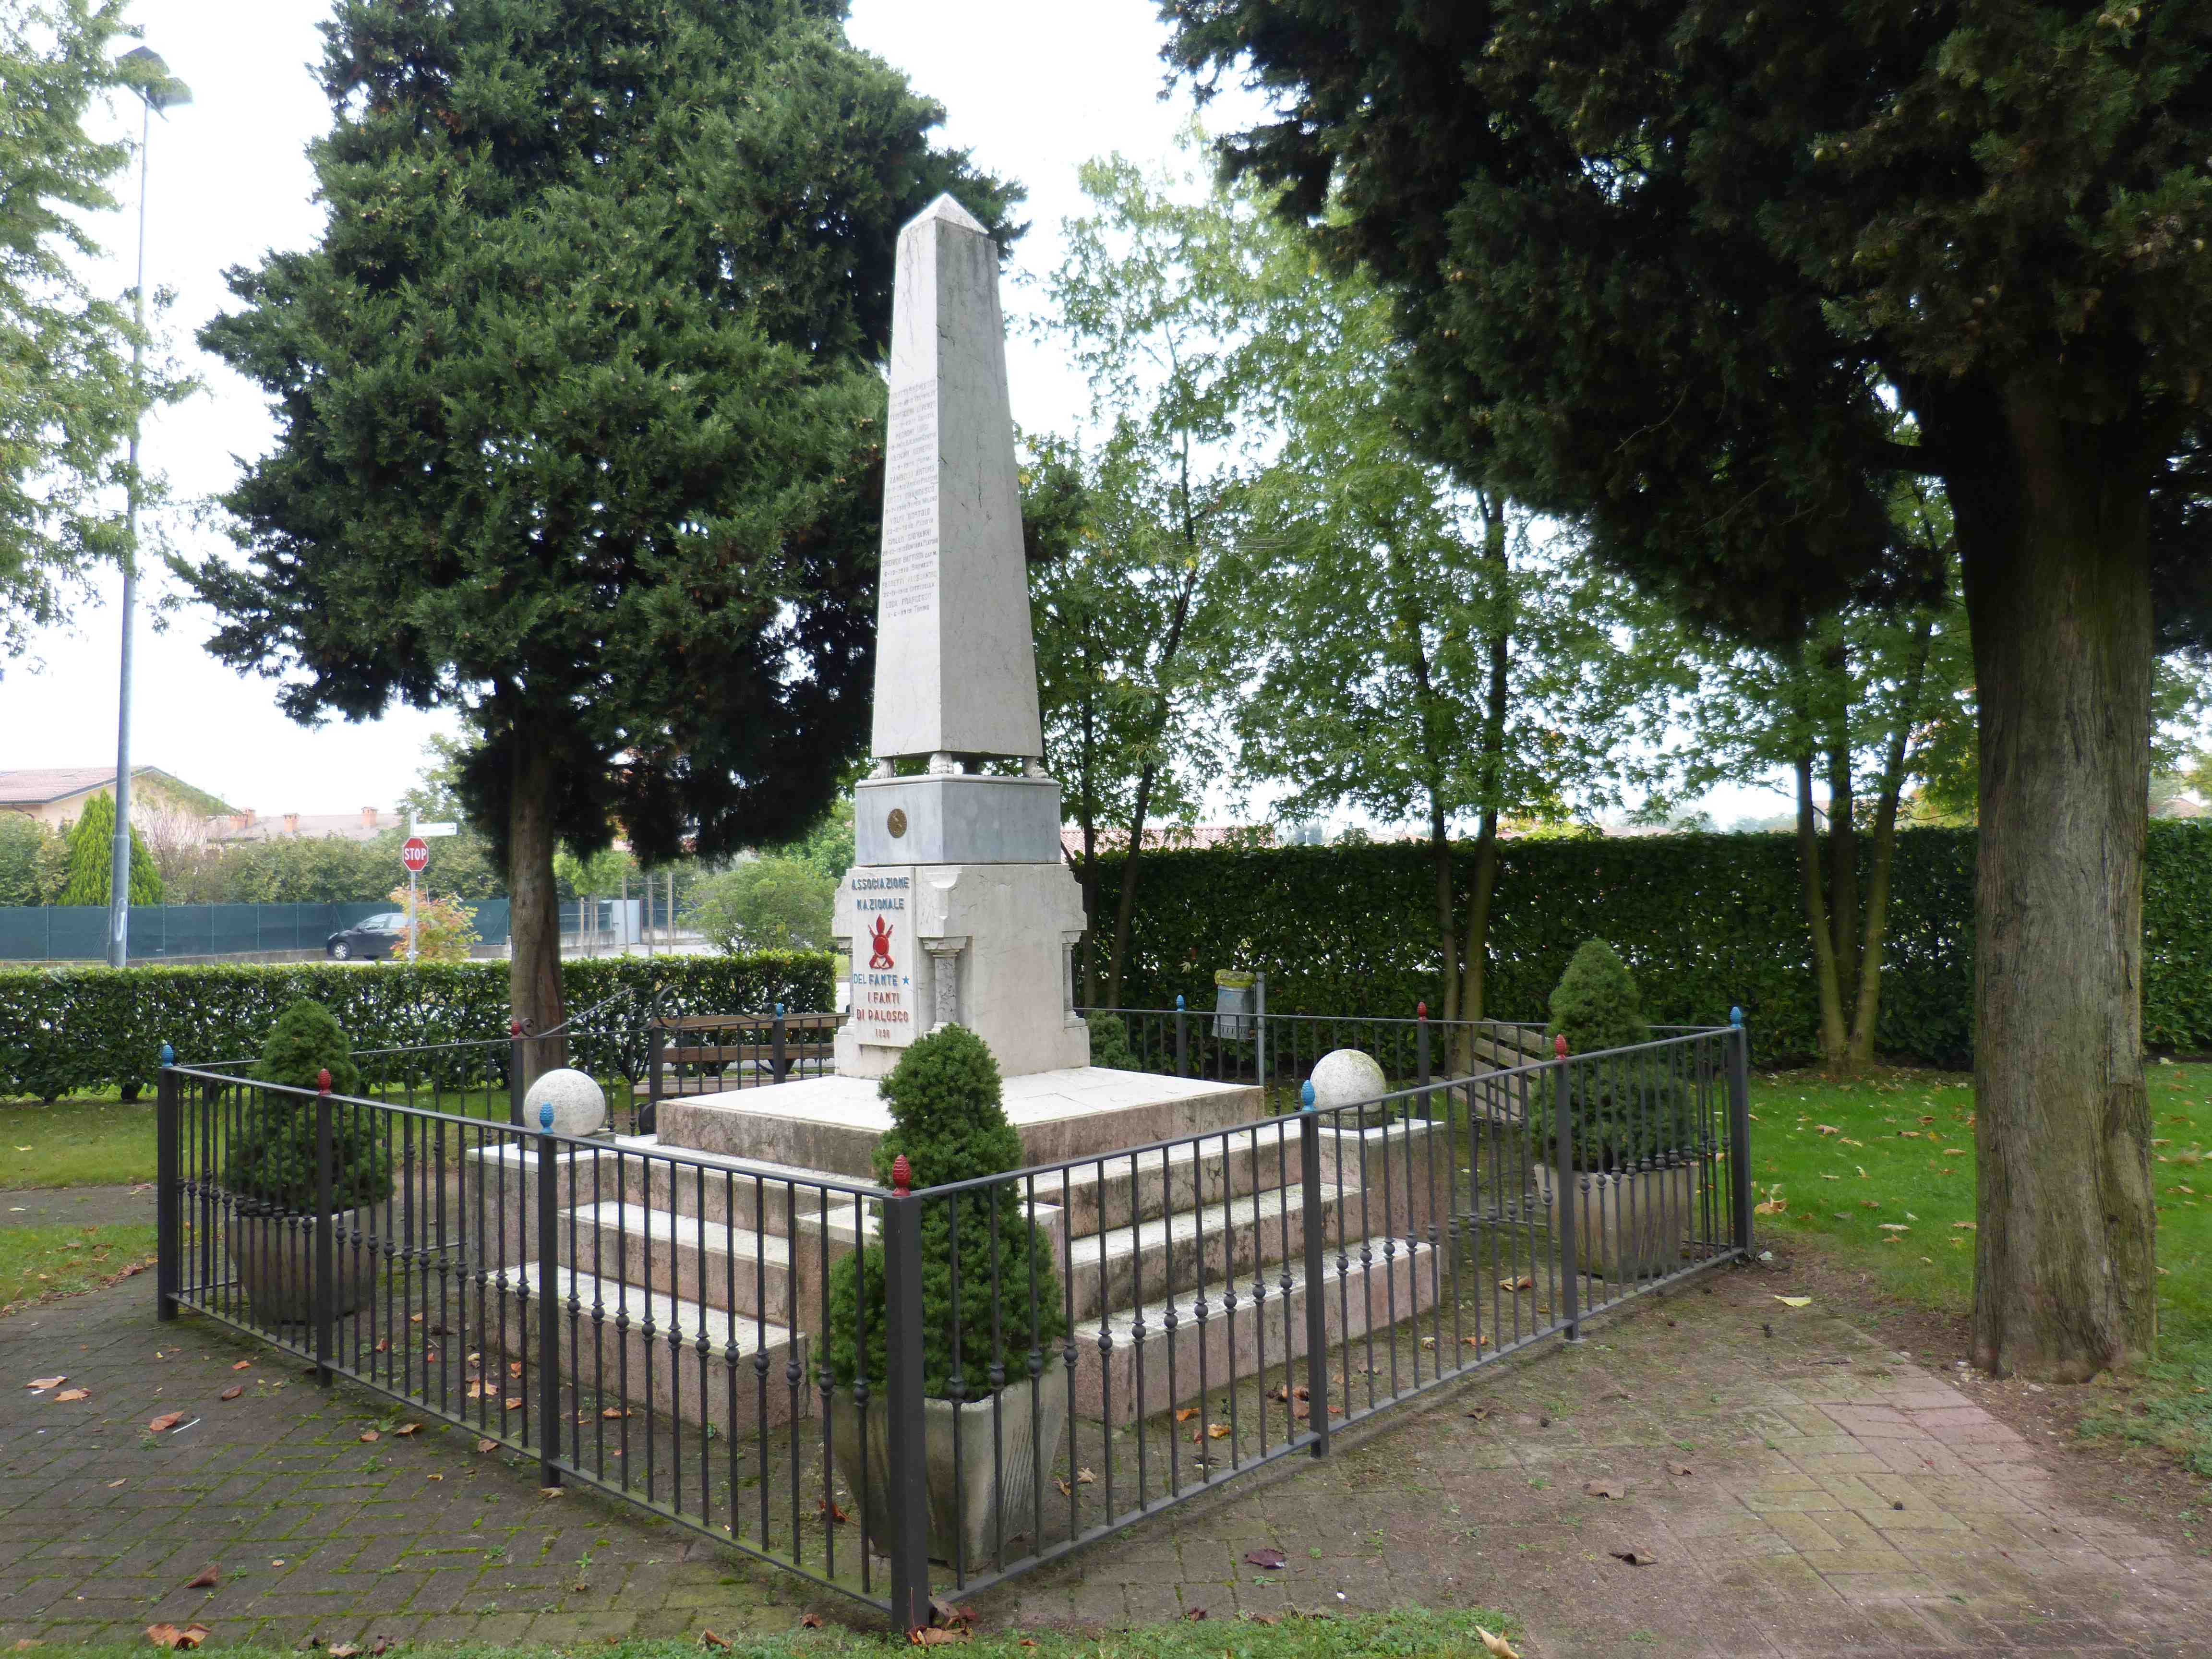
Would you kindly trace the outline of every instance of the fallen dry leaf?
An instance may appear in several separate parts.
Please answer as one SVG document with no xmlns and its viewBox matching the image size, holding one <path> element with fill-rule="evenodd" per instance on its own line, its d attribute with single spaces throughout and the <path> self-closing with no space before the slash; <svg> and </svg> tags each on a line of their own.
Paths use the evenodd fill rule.
<svg viewBox="0 0 2212 1659">
<path fill-rule="evenodd" d="M 913 1644 L 924 1646 L 951 1643 L 965 1643 L 971 1639 L 969 1632 L 965 1630 L 954 1630 L 934 1627 L 927 1627 L 912 1632 L 910 1638 Z"/>
<path fill-rule="evenodd" d="M 147 1425 L 149 1431 L 156 1434 L 161 1434 L 172 1429 L 182 1420 L 182 1413 L 166 1413 L 151 1419 Z"/>
<path fill-rule="evenodd" d="M 408 1422 L 398 1425 L 394 1431 L 395 1435 L 401 1437 L 410 1437 L 419 1433 L 422 1425 L 418 1422 Z"/>
<path fill-rule="evenodd" d="M 510 1396 L 505 1398 L 503 1401 L 504 1409 L 510 1411 L 520 1411 L 525 1403 L 520 1396 Z"/>
<path fill-rule="evenodd" d="M 325 1651 L 327 1659 L 356 1659 L 362 1650 L 358 1644 L 350 1643 L 340 1643 L 331 1645 Z"/>
<path fill-rule="evenodd" d="M 799 1621 L 799 1627 L 808 1629 L 823 1628 L 823 1622 L 819 1615 L 811 1613 L 803 1613 Z"/>
<path fill-rule="evenodd" d="M 1586 1484 L 1584 1489 L 1586 1495 L 1609 1499 L 1619 1499 L 1626 1497 L 1626 1486 L 1619 1483 L 1593 1481 Z"/>
<path fill-rule="evenodd" d="M 1818 1124 L 1814 1126 L 1820 1135 L 1832 1135 L 1839 1133 L 1840 1130 L 1838 1127 L 1823 1124 Z"/>
<path fill-rule="evenodd" d="M 1612 1549 L 1608 1553 L 1611 1556 L 1631 1565 L 1642 1565 L 1653 1564 L 1656 1558 L 1651 1551 L 1643 1546 Z"/>
<path fill-rule="evenodd" d="M 1200 1408 L 1193 1407 L 1178 1409 L 1175 1413 L 1175 1420 L 1179 1423 L 1190 1421 L 1200 1415 Z M 1283 1391 L 1279 1389 L 1277 1396 L 1283 1397 Z"/>
<path fill-rule="evenodd" d="M 145 1634 L 155 1645 L 170 1650 L 191 1650 L 198 1648 L 210 1633 L 206 1627 L 195 1624 L 181 1628 L 165 1623 L 148 1626 Z"/>
<path fill-rule="evenodd" d="M 1206 1610 L 1201 1607 L 1188 1609 L 1184 1616 L 1186 1620 L 1194 1622 L 1205 1620 L 1208 1616 Z"/>
<path fill-rule="evenodd" d="M 708 1628 L 702 1630 L 700 1640 L 702 1646 L 718 1649 L 729 1650 L 732 1643 Z"/>
<path fill-rule="evenodd" d="M 487 1437 L 479 1439 L 476 1449 L 479 1455 L 489 1453 L 495 1449 L 498 1443 L 495 1440 Z"/>
<path fill-rule="evenodd" d="M 1271 1547 L 1264 1547 L 1245 1553 L 1243 1559 L 1247 1564 L 1269 1570 L 1279 1570 L 1286 1566 L 1287 1558 L 1281 1550 Z"/>
<path fill-rule="evenodd" d="M 605 1420 L 619 1420 L 626 1418 L 629 1413 L 626 1409 L 619 1407 L 610 1406 L 604 1408 L 599 1415 Z"/>
<path fill-rule="evenodd" d="M 243 1393 L 243 1385 L 234 1384 L 222 1391 L 218 1396 L 221 1401 L 228 1401 L 240 1398 Z"/>
<path fill-rule="evenodd" d="M 936 1626 L 949 1629 L 975 1626 L 978 1621 L 978 1616 L 972 1607 L 963 1605 L 950 1603 L 933 1597 L 929 1603 L 930 1622 Z"/>
<path fill-rule="evenodd" d="M 1809 1296 L 1793 1296 L 1776 1295 L 1773 1298 L 1786 1306 L 1796 1308 L 1802 1308 L 1809 1305 L 1812 1299 Z"/>
<path fill-rule="evenodd" d="M 372 1428 L 362 1431 L 358 1437 L 360 1442 L 365 1443 L 377 1443 L 381 1437 L 378 1431 Z"/>
<path fill-rule="evenodd" d="M 1522 1275 L 1516 1279 L 1509 1278 L 1498 1281 L 1498 1288 L 1510 1292 L 1530 1290 L 1534 1287 L 1533 1276 Z"/>
<path fill-rule="evenodd" d="M 1227 1437 L 1232 1432 L 1229 1425 L 1216 1422 L 1208 1424 L 1206 1432 L 1210 1438 L 1217 1439 Z"/>
<path fill-rule="evenodd" d="M 427 1480 L 434 1481 L 443 1481 L 446 1478 L 443 1473 L 431 1473 L 426 1475 Z"/>
<path fill-rule="evenodd" d="M 1520 1659 L 1517 1651 L 1502 1634 L 1494 1633 L 1477 1624 L 1475 1629 L 1486 1653 L 1497 1659 Z"/>
<path fill-rule="evenodd" d="M 125 1479 L 119 1479 L 107 1483 L 108 1489 L 114 1489 L 121 1487 L 126 1484 Z"/>
<path fill-rule="evenodd" d="M 1269 1613 L 1246 1613 L 1244 1616 L 1249 1621 L 1267 1626 L 1276 1626 L 1279 1622 L 1279 1615 Z"/>
<path fill-rule="evenodd" d="M 833 1524 L 846 1524 L 849 1519 L 848 1515 L 830 1500 L 825 1498 L 817 1500 L 817 1513 L 827 1513 Z"/>
<path fill-rule="evenodd" d="M 1081 1468 L 1077 1471 L 1076 1484 L 1095 1484 L 1097 1478 L 1093 1471 L 1087 1468 Z"/>
<path fill-rule="evenodd" d="M 252 1360 L 241 1359 L 232 1365 L 230 1369 L 234 1370 L 240 1370 L 250 1369 L 252 1364 Z"/>
<path fill-rule="evenodd" d="M 520 1377 L 523 1373 L 523 1362 L 518 1360 L 508 1363 L 507 1368 L 508 1375 L 512 1377 Z"/>
<path fill-rule="evenodd" d="M 1679 1476 L 1687 1476 L 1694 1473 L 1691 1465 L 1685 1463 L 1669 1464 L 1669 1474 Z"/>
<path fill-rule="evenodd" d="M 185 1589 L 211 1589 L 218 1587 L 220 1581 L 220 1569 L 218 1565 L 210 1565 L 186 1583 Z"/>
<path fill-rule="evenodd" d="M 42 1390 L 57 1387 L 67 1380 L 65 1376 L 58 1375 L 48 1377 L 33 1379 L 26 1386 L 32 1390 Z"/>
<path fill-rule="evenodd" d="M 54 1398 L 57 1402 L 74 1402 L 89 1399 L 88 1390 L 81 1388 L 64 1389 L 56 1394 Z"/>
</svg>

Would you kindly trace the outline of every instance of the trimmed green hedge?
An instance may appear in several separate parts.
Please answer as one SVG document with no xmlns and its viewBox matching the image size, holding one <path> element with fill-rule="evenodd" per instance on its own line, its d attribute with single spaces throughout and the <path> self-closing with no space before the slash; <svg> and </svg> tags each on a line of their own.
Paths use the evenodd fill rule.
<svg viewBox="0 0 2212 1659">
<path fill-rule="evenodd" d="M 1502 845 L 1486 1000 L 1490 1017 L 1543 1022 L 1547 997 L 1581 940 L 1601 936 L 1616 945 L 1636 975 L 1646 1017 L 1655 1024 L 1723 1023 L 1732 1004 L 1744 1006 L 1761 1064 L 1788 1064 L 1818 1054 L 1818 1015 L 1793 837 L 1774 835 L 1682 835 L 1651 837 L 1513 840 Z M 1178 992 L 1196 1009 L 1213 1006 L 1212 971 L 1231 965 L 1266 970 L 1270 1009 L 1283 1012 L 1395 1014 L 1442 1004 L 1431 855 L 1424 844 L 1146 852 L 1143 860 L 1123 1000 L 1130 1007 L 1171 1007 Z M 1975 832 L 1926 828 L 1900 832 L 1893 876 L 1878 1048 L 1886 1054 L 1954 1067 L 1971 1063 Z M 2212 1052 L 2212 823 L 2158 821 L 2150 826 L 2145 881 L 2144 1041 L 2154 1049 Z M 1110 919 L 1118 901 L 1121 861 L 1102 859 L 1098 914 Z M 1471 848 L 1458 861 L 1462 915 L 1474 868 Z"/>
<path fill-rule="evenodd" d="M 275 1021 L 293 1000 L 307 997 L 331 1008 L 357 1050 L 501 1034 L 508 1024 L 508 967 L 503 960 L 449 963 L 301 964 L 0 970 L 0 1097 L 53 1098 L 67 1091 L 150 1087 L 165 1041 L 185 1064 L 234 1062 L 258 1056 Z M 655 1001 L 666 1014 L 768 1012 L 777 1000 L 794 1012 L 832 1006 L 833 963 L 826 953 L 782 952 L 728 956 L 584 958 L 563 962 L 564 995 L 573 1016 L 629 988 L 632 997 L 571 1028 L 571 1062 L 599 1075 L 643 1075 L 646 1008 Z"/>
</svg>

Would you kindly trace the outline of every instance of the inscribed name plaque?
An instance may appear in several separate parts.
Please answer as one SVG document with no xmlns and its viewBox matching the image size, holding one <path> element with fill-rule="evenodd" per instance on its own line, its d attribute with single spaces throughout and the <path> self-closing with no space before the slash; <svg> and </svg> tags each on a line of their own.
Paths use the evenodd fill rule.
<svg viewBox="0 0 2212 1659">
<path fill-rule="evenodd" d="M 908 1046 L 916 1037 L 913 973 L 920 950 L 912 927 L 915 870 L 910 866 L 860 866 L 849 871 L 845 882 L 856 925 L 851 941 L 850 1022 L 860 1042 L 875 1046 Z"/>
</svg>

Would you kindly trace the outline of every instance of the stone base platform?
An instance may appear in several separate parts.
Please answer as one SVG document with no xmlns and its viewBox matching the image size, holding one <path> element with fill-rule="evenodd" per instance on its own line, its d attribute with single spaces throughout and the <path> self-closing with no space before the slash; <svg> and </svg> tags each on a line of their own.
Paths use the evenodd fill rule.
<svg viewBox="0 0 2212 1659">
<path fill-rule="evenodd" d="M 1073 1159 L 1250 1121 L 1264 1113 L 1259 1088 L 1086 1066 L 1008 1077 L 1003 1085 L 1003 1103 L 1032 1164 Z M 870 1158 L 879 1136 L 891 1126 L 890 1113 L 874 1079 L 830 1075 L 765 1087 L 665 1099 L 658 1106 L 659 1144 L 866 1179 L 873 1179 Z M 927 1181 L 927 1171 L 917 1171 L 918 1184 Z"/>
</svg>

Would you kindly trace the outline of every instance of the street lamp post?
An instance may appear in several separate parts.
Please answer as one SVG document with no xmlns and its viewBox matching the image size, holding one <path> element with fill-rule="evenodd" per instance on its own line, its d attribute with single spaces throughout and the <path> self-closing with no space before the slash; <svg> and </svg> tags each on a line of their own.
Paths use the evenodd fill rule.
<svg viewBox="0 0 2212 1659">
<path fill-rule="evenodd" d="M 117 772 L 107 963 L 117 969 L 127 965 L 131 852 L 131 720 L 139 495 L 140 412 L 135 406 L 128 452 L 126 542 L 122 553 L 123 576 Z M 132 363 L 134 404 L 143 394 L 143 342 L 145 322 L 145 270 L 148 166 L 151 114 L 191 102 L 190 88 L 170 73 L 164 59 L 143 46 L 122 55 L 118 64 L 131 66 L 131 84 L 142 100 L 141 179 Z"/>
</svg>

